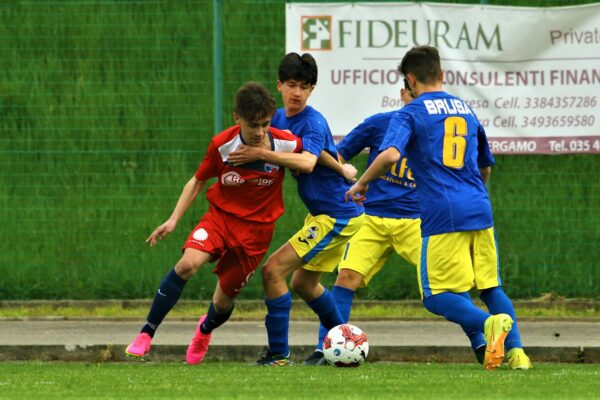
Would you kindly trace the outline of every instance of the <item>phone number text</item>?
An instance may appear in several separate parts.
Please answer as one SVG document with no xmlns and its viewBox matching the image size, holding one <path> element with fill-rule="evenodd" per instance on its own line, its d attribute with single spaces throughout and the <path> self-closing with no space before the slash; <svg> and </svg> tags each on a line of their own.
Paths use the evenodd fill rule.
<svg viewBox="0 0 600 400">
<path fill-rule="evenodd" d="M 523 128 L 533 127 L 538 128 L 546 128 L 551 127 L 555 128 L 568 127 L 591 127 L 595 125 L 597 119 L 595 115 L 571 115 L 567 116 L 562 115 L 562 116 L 522 116 L 520 127 Z"/>
<path fill-rule="evenodd" d="M 563 108 L 585 108 L 596 107 L 598 103 L 596 96 L 568 96 L 560 97 L 557 96 L 553 97 L 528 97 L 524 98 L 524 103 L 523 108 L 528 109 L 533 109 L 554 108 L 558 109 Z"/>
</svg>

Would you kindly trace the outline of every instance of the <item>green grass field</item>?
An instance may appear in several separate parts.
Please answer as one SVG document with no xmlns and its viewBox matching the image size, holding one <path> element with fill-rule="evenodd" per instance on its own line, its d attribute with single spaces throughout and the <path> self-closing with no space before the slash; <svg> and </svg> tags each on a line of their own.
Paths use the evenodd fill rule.
<svg viewBox="0 0 600 400">
<path fill-rule="evenodd" d="M 311 367 L 261 368 L 235 363 L 209 363 L 196 367 L 175 363 L 126 363 L 94 364 L 72 363 L 28 363 L 0 363 L 0 399 L 52 398 L 71 399 L 98 398 L 166 398 L 257 399 L 289 398 L 298 399 L 494 399 L 591 399 L 597 395 L 600 372 L 600 365 L 566 364 L 537 364 L 533 370 L 523 371 L 500 370 L 492 372 L 482 371 L 479 366 L 462 364 L 404 364 L 368 363 L 356 369 L 342 369 L 330 367 Z"/>
<path fill-rule="evenodd" d="M 135 299 L 150 296 L 166 272 L 179 258 L 181 244 L 208 206 L 203 195 L 187 213 L 175 232 L 156 248 L 150 250 L 143 240 L 170 215 L 183 185 L 194 172 L 214 131 L 213 64 L 213 2 L 208 0 L 99 1 L 93 0 L 0 1 L 0 188 L 0 300 L 57 299 Z M 598 297 L 600 239 L 600 184 L 596 173 L 600 168 L 600 156 L 583 154 L 554 156 L 530 155 L 497 157 L 489 188 L 493 202 L 505 287 L 511 298 L 532 298 L 551 291 L 569 297 Z M 263 82 L 276 94 L 277 61 L 285 52 L 285 0 L 223 0 L 223 126 L 231 125 L 231 102 L 236 89 L 247 80 Z M 358 294 L 363 299 L 418 299 L 415 270 L 394 254 L 377 278 Z M 279 221 L 270 251 L 274 250 L 301 226 L 306 210 L 296 195 L 296 184 L 289 175 L 284 185 L 286 212 Z M 210 299 L 216 283 L 208 265 L 185 288 L 184 299 Z M 595 0 L 488 0 L 489 5 L 551 6 L 587 3 Z M 257 275 L 242 292 L 242 299 L 262 299 L 261 281 Z M 363 155 L 354 160 L 360 168 L 366 163 Z M 335 277 L 329 274 L 325 282 L 330 285 Z M 476 4 L 480 0 L 459 0 Z"/>
</svg>

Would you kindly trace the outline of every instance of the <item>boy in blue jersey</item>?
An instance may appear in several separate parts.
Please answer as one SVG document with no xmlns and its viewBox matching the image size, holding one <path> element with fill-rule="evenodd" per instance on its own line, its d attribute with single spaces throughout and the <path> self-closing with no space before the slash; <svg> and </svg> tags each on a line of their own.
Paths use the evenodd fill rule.
<svg viewBox="0 0 600 400">
<path fill-rule="evenodd" d="M 461 100 L 442 91 L 442 74 L 438 50 L 429 46 L 420 46 L 412 49 L 405 55 L 399 67 L 399 72 L 404 75 L 417 98 L 410 104 L 394 114 L 381 147 L 379 155 L 355 185 L 347 192 L 347 196 L 360 203 L 364 200 L 368 184 L 384 172 L 404 154 L 410 159 L 416 183 L 421 215 L 422 249 L 419 264 L 418 279 L 424 306 L 430 311 L 460 325 L 466 331 L 484 331 L 487 344 L 483 367 L 489 370 L 499 368 L 505 357 L 505 347 L 509 367 L 515 369 L 530 369 L 532 364 L 522 348 L 513 305 L 502 289 L 499 273 L 499 261 L 491 205 L 484 182 L 490 171 L 489 167 L 480 172 L 477 164 L 484 156 L 492 160 L 484 130 L 470 107 Z M 475 285 L 490 314 L 475 307 L 468 297 L 468 292 Z"/>
<path fill-rule="evenodd" d="M 355 291 L 359 288 L 367 286 L 371 279 L 380 271 L 393 250 L 414 267 L 418 264 L 421 249 L 420 216 L 414 179 L 406 157 L 402 157 L 393 166 L 370 185 L 365 204 L 365 220 L 361 228 L 349 241 L 345 252 L 338 266 L 338 275 L 334 286 L 331 291 L 345 322 L 349 321 Z M 385 112 L 373 115 L 354 128 L 337 146 L 340 162 L 351 159 L 365 149 L 370 148 L 367 166 L 371 164 L 378 154 L 393 112 Z M 316 351 L 304 361 L 304 365 L 327 365 L 322 351 L 323 341 L 328 329 L 321 325 Z M 482 332 L 468 332 L 468 336 L 478 361 L 482 364 L 485 351 L 485 340 Z M 402 88 L 401 97 L 405 105 L 411 102 L 413 98 L 408 88 Z"/>
<path fill-rule="evenodd" d="M 337 152 L 331 132 L 325 119 L 318 111 L 306 104 L 317 82 L 317 64 L 310 54 L 289 53 L 281 60 L 278 71 L 278 89 L 282 95 L 284 107 L 277 111 L 271 122 L 273 127 L 290 131 L 301 138 L 303 143 L 303 153 L 284 156 L 272 151 L 243 146 L 229 156 L 232 163 L 244 163 L 259 159 L 288 167 L 299 172 L 296 176 L 298 192 L 309 212 L 303 227 L 282 246 L 271 255 L 263 267 L 262 273 L 268 313 L 265 320 L 268 336 L 268 350 L 255 364 L 270 366 L 291 365 L 288 340 L 289 318 L 292 300 L 286 281 L 287 276 L 293 272 L 291 286 L 318 315 L 321 323 L 328 329 L 344 322 L 329 291 L 320 284 L 321 273 L 334 271 L 349 239 L 362 226 L 364 208 L 352 202 L 345 202 L 345 193 L 350 186 L 337 170 L 316 162 L 321 158 L 333 159 L 337 164 Z"/>
</svg>

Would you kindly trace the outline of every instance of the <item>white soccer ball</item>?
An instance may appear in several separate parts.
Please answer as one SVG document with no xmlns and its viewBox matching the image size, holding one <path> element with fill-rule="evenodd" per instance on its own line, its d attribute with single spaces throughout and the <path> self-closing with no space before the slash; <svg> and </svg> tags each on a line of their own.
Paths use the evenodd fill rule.
<svg viewBox="0 0 600 400">
<path fill-rule="evenodd" d="M 343 324 L 333 327 L 327 334 L 324 340 L 323 349 L 324 356 L 330 365 L 341 367 L 357 367 L 367 358 L 369 347 L 366 334 L 358 327 L 348 324 Z"/>
</svg>

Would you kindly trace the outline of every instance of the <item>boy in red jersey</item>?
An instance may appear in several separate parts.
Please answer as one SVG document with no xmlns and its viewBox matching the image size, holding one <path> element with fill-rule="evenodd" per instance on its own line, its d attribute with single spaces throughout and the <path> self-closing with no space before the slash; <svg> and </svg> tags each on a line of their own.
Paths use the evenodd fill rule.
<svg viewBox="0 0 600 400">
<path fill-rule="evenodd" d="M 207 313 L 200 318 L 195 335 L 187 351 L 186 359 L 189 364 L 197 364 L 201 362 L 207 350 L 213 330 L 227 321 L 233 310 L 235 298 L 256 270 L 268 249 L 274 230 L 274 223 L 284 212 L 282 192 L 284 168 L 275 164 L 259 161 L 236 166 L 228 162 L 228 155 L 242 144 L 284 152 L 301 152 L 301 139 L 292 134 L 270 127 L 271 119 L 276 110 L 275 99 L 263 86 L 250 82 L 240 88 L 235 97 L 234 119 L 237 124 L 213 137 L 203 160 L 194 175 L 185 185 L 173 212 L 168 220 L 157 228 L 146 241 L 152 246 L 172 232 L 180 219 L 202 190 L 207 180 L 215 176 L 219 179 L 207 191 L 206 195 L 210 208 L 190 234 L 183 247 L 183 255 L 172 270 L 165 276 L 156 293 L 145 324 L 136 338 L 126 349 L 126 355 L 142 358 L 150 351 L 151 341 L 159 325 L 178 300 L 187 281 L 207 262 L 219 260 L 213 272 L 218 275 L 219 280 Z"/>
</svg>

